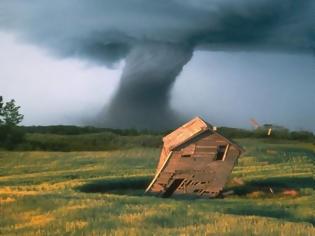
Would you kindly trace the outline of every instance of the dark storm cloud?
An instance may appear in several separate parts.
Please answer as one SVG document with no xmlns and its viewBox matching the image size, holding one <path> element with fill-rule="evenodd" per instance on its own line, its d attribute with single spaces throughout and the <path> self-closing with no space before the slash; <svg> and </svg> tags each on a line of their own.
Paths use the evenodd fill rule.
<svg viewBox="0 0 315 236">
<path fill-rule="evenodd" d="M 203 45 L 211 49 L 219 48 L 225 50 L 231 49 L 242 50 L 260 50 L 265 49 L 281 51 L 300 52 L 310 53 L 315 47 L 315 42 L 312 36 L 315 31 L 315 6 L 314 2 L 309 0 L 299 1 L 286 0 L 274 1 L 244 1 L 232 1 L 228 4 L 223 4 L 218 7 L 216 19 L 217 23 L 216 27 L 210 28 L 192 37 L 193 42 L 197 45 Z"/>
<path fill-rule="evenodd" d="M 88 1 L 80 0 L 56 1 L 34 0 L 2 0 L 0 4 L 0 27 L 18 33 L 25 39 L 47 47 L 64 56 L 80 56 L 107 62 L 119 60 L 127 55 L 130 49 L 135 43 L 145 41 L 153 41 L 163 43 L 184 43 L 193 47 L 201 45 L 210 48 L 218 46 L 223 49 L 235 48 L 268 47 L 286 50 L 301 50 L 305 51 L 314 49 L 315 3 L 311 0 L 281 0 L 277 1 L 271 0 L 180 0 L 118 0 L 112 1 L 96 0 Z"/>
<path fill-rule="evenodd" d="M 0 24 L 2 28 L 18 33 L 24 39 L 46 47 L 61 56 L 74 56 L 85 57 L 89 59 L 107 63 L 114 62 L 126 56 L 132 47 L 140 42 L 152 41 L 159 43 L 187 43 L 190 35 L 202 29 L 204 24 L 203 19 L 198 10 L 189 9 L 186 5 L 181 5 L 171 1 L 157 1 L 129 0 L 107 1 L 95 0 L 91 1 L 75 0 L 64 1 L 60 0 L 53 1 L 33 0 L 28 1 L 16 0 L 5 0 L 0 2 Z"/>
<path fill-rule="evenodd" d="M 126 66 L 124 70 L 120 86 L 110 106 L 104 116 L 109 117 L 104 124 L 115 126 L 136 126 L 151 127 L 164 122 L 170 123 L 169 119 L 174 118 L 168 106 L 169 92 L 176 77 L 190 59 L 194 49 L 207 50 L 273 50 L 291 52 L 313 53 L 315 46 L 315 3 L 311 0 L 255 0 L 117 0 L 113 1 L 95 0 L 90 1 L 78 0 L 57 0 L 53 1 L 37 0 L 1 0 L 0 5 L 0 27 L 4 30 L 15 33 L 23 39 L 48 49 L 53 53 L 62 57 L 79 57 L 109 66 L 126 57 Z M 141 126 L 147 120 L 152 121 Z M 142 118 L 147 114 L 147 119 Z"/>
</svg>

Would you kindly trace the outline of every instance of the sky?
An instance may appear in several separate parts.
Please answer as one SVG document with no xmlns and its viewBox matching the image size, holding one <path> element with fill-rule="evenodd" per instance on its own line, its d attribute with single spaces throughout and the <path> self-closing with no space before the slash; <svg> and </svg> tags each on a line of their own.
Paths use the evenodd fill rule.
<svg viewBox="0 0 315 236">
<path fill-rule="evenodd" d="M 215 125 L 247 128 L 251 127 L 249 119 L 253 117 L 260 123 L 274 123 L 295 129 L 305 129 L 315 131 L 315 83 L 314 79 L 315 71 L 315 58 L 311 56 L 294 54 L 205 52 L 197 50 L 189 64 L 185 68 L 174 85 L 171 95 L 171 106 L 183 116 L 188 119 L 194 116 L 201 116 Z M 5 33 L 0 33 L 0 93 L 6 100 L 14 98 L 21 107 L 21 111 L 25 116 L 23 125 L 38 125 L 69 124 L 84 125 L 96 116 L 102 109 L 105 103 L 109 103 L 111 98 L 118 87 L 120 76 L 122 72 L 123 63 L 117 65 L 111 69 L 75 59 L 66 59 L 60 60 L 51 56 L 43 49 L 19 41 L 12 35 Z"/>
<path fill-rule="evenodd" d="M 297 1 L 289 0 L 278 1 L 260 0 L 253 2 L 249 0 L 169 0 L 128 0 L 105 1 L 95 0 L 88 2 L 81 0 L 57 1 L 35 0 L 26 1 L 16 0 L 2 0 L 0 5 L 0 94 L 6 99 L 15 98 L 25 116 L 23 125 L 71 124 L 123 128 L 134 127 L 156 129 L 173 127 L 195 116 L 200 116 L 214 125 L 250 128 L 250 118 L 255 118 L 260 124 L 273 123 L 293 129 L 315 130 L 315 79 L 315 3 L 308 0 Z"/>
<path fill-rule="evenodd" d="M 108 100 L 113 92 L 119 81 L 119 77 L 121 72 L 117 69 L 111 70 L 104 67 L 92 65 L 82 61 L 73 59 L 67 59 L 61 60 L 51 57 L 43 50 L 32 45 L 24 44 L 17 41 L 14 36 L 4 33 L 0 33 L 0 63 L 1 67 L 0 74 L 0 93 L 6 100 L 15 99 L 17 104 L 21 106 L 21 112 L 25 117 L 23 123 L 25 125 L 75 124 L 83 124 L 89 119 L 95 116 L 97 111 L 104 105 L 104 100 Z"/>
</svg>

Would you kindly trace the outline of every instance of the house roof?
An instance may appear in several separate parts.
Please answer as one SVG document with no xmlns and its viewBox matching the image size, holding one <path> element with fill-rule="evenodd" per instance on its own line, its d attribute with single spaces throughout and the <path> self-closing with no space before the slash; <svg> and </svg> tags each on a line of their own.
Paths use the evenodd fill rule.
<svg viewBox="0 0 315 236">
<path fill-rule="evenodd" d="M 195 117 L 195 118 L 188 122 L 183 125 L 163 138 L 164 146 L 168 151 L 172 150 L 178 146 L 183 144 L 202 133 L 208 130 L 210 130 L 223 138 L 229 143 L 233 144 L 243 152 L 244 150 L 241 146 L 229 139 L 223 136 L 217 132 L 213 131 L 213 127 L 199 117 Z"/>
<path fill-rule="evenodd" d="M 176 147 L 185 142 L 189 139 L 210 128 L 212 129 L 212 126 L 207 123 L 204 121 L 199 117 L 196 117 L 180 127 L 163 138 L 164 146 L 169 150 L 170 150 Z"/>
</svg>

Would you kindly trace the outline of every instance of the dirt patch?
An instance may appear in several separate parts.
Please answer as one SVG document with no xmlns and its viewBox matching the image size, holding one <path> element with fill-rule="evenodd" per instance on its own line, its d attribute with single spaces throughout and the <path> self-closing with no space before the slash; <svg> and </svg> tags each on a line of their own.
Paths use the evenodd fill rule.
<svg viewBox="0 0 315 236">
<path fill-rule="evenodd" d="M 260 198 L 277 196 L 278 197 L 296 197 L 300 195 L 300 188 L 312 188 L 314 182 L 313 182 L 312 178 L 304 177 L 291 177 L 285 178 L 273 178 L 256 181 L 244 182 L 244 184 L 239 184 L 232 182 L 235 185 L 226 189 L 225 191 L 233 192 L 233 194 L 228 194 L 225 196 L 234 196 L 232 195 L 244 196 L 252 198 Z"/>
<path fill-rule="evenodd" d="M 286 196 L 290 196 L 294 197 L 299 195 L 299 192 L 293 189 L 287 189 L 283 191 L 282 194 Z"/>
</svg>

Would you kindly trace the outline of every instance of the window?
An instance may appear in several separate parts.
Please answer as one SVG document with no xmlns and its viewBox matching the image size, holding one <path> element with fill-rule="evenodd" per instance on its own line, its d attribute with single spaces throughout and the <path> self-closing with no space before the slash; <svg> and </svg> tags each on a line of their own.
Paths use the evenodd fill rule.
<svg viewBox="0 0 315 236">
<path fill-rule="evenodd" d="M 227 146 L 225 145 L 219 145 L 217 148 L 216 160 L 223 160 L 226 149 Z"/>
</svg>

